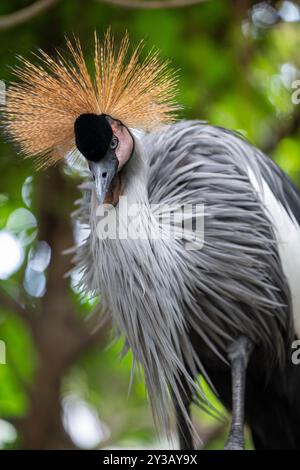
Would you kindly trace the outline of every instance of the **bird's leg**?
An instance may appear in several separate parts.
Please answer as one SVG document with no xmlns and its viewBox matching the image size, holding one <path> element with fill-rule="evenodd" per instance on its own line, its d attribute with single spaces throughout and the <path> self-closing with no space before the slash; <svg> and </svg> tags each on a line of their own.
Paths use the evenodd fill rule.
<svg viewBox="0 0 300 470">
<path fill-rule="evenodd" d="M 239 336 L 230 346 L 228 350 L 228 355 L 231 365 L 232 387 L 232 421 L 229 436 L 225 448 L 227 450 L 244 450 L 244 409 L 245 393 L 246 371 L 249 357 L 253 349 L 253 344 L 246 336 Z"/>
</svg>

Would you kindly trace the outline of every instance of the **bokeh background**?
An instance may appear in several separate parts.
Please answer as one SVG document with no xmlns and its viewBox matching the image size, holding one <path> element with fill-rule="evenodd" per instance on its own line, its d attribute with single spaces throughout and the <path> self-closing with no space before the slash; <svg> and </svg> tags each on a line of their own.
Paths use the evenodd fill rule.
<svg viewBox="0 0 300 470">
<path fill-rule="evenodd" d="M 77 276 L 63 277 L 71 267 L 70 256 L 61 254 L 81 236 L 77 227 L 70 223 L 70 214 L 79 195 L 77 174 L 63 166 L 36 173 L 31 162 L 22 160 L 2 136 L 0 144 L 0 448 L 60 449 L 81 448 L 164 448 L 169 445 L 163 438 L 157 439 L 142 380 L 136 377 L 128 396 L 131 364 L 130 353 L 120 360 L 122 341 L 110 343 L 109 325 L 98 326 L 98 317 L 89 313 L 95 309 L 96 300 L 86 298 L 76 287 Z M 0 79 L 8 83 L 12 78 L 10 67 L 15 65 L 17 53 L 27 57 L 40 47 L 52 53 L 64 45 L 64 35 L 78 35 L 88 51 L 92 46 L 94 29 L 101 35 L 110 26 L 118 41 L 128 29 L 133 44 L 145 37 L 147 46 L 160 48 L 162 57 L 170 58 L 180 77 L 179 103 L 183 106 L 182 118 L 197 118 L 239 131 L 273 158 L 300 184 L 300 106 L 292 103 L 293 83 L 300 78 L 300 5 L 294 1 L 261 2 L 246 0 L 171 0 L 170 8 L 165 8 L 170 0 L 153 1 L 147 0 L 0 0 Z M 222 448 L 228 426 L 194 409 L 194 418 L 205 449 Z M 247 448 L 253 447 L 248 436 Z"/>
</svg>

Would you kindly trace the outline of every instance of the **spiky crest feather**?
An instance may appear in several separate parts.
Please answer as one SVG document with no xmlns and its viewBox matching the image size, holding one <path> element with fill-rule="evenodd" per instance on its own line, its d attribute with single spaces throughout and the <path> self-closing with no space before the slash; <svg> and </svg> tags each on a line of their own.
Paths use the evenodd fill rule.
<svg viewBox="0 0 300 470">
<path fill-rule="evenodd" d="M 67 39 L 67 46 L 71 59 L 59 52 L 56 61 L 41 49 L 36 55 L 41 64 L 35 64 L 20 56 L 20 65 L 14 68 L 15 76 L 21 81 L 12 83 L 8 91 L 3 113 L 4 124 L 11 139 L 20 145 L 21 152 L 27 157 L 36 157 L 39 166 L 48 166 L 54 164 L 75 149 L 74 132 L 74 122 L 79 115 L 85 113 L 107 114 L 123 122 L 126 126 L 144 130 L 149 130 L 173 121 L 178 107 L 174 101 L 177 84 L 176 75 L 169 68 L 169 62 L 160 60 L 158 52 L 151 51 L 143 61 L 140 57 L 143 46 L 142 40 L 129 58 L 129 39 L 126 33 L 117 50 L 111 33 L 108 29 L 102 45 L 95 33 L 94 72 L 90 74 L 79 40 L 75 39 L 73 43 Z"/>
</svg>

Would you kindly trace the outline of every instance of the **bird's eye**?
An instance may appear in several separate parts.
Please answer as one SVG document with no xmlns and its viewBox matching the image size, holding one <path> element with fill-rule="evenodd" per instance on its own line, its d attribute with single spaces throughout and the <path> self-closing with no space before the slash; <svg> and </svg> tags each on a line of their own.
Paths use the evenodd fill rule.
<svg viewBox="0 0 300 470">
<path fill-rule="evenodd" d="M 114 136 L 111 141 L 110 144 L 110 148 L 112 149 L 116 149 L 118 145 L 118 141 L 119 142 L 117 137 Z"/>
</svg>

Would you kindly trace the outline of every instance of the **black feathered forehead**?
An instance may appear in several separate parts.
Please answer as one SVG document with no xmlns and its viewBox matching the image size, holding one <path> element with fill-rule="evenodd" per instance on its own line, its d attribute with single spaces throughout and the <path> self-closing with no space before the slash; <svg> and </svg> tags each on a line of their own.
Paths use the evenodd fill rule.
<svg viewBox="0 0 300 470">
<path fill-rule="evenodd" d="M 105 156 L 108 150 L 111 140 L 113 136 L 113 132 L 105 114 L 101 114 L 99 115 L 91 113 L 87 113 L 79 116 L 76 120 L 74 126 L 76 147 L 84 156 L 86 158 L 91 161 L 98 161 Z"/>
</svg>

